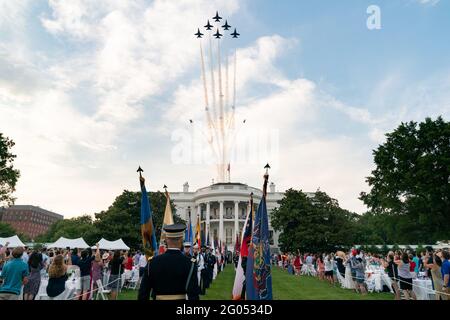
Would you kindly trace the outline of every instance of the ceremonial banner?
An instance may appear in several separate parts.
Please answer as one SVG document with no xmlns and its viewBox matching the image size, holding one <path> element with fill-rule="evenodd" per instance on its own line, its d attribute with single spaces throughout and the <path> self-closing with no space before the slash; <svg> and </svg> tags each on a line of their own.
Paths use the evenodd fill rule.
<svg viewBox="0 0 450 320">
<path fill-rule="evenodd" d="M 164 217 L 163 222 L 163 227 L 161 231 L 160 244 L 159 253 L 161 254 L 165 252 L 164 245 L 166 234 L 164 230 L 164 226 L 174 224 L 173 216 L 170 202 L 170 198 L 169 194 L 166 188 L 165 192 L 166 200 L 166 204 Z"/>
<path fill-rule="evenodd" d="M 206 243 L 206 237 L 205 233 L 206 227 L 206 221 L 205 224 L 205 228 L 200 228 L 201 232 L 200 230 L 200 240 L 203 245 L 207 244 Z"/>
<path fill-rule="evenodd" d="M 202 243 L 201 240 L 201 231 L 200 218 L 201 217 L 197 216 L 196 234 L 196 243 L 197 243 L 199 248 L 201 248 Z"/>
<path fill-rule="evenodd" d="M 268 177 L 267 172 L 264 177 L 265 178 L 263 190 L 263 196 L 259 205 L 256 216 L 252 236 L 252 241 L 249 250 L 246 272 L 246 288 L 247 300 L 272 300 L 272 288 L 271 267 L 270 254 L 269 235 L 268 218 L 266 204 L 266 196 Z"/>
<path fill-rule="evenodd" d="M 250 201 L 249 208 L 243 228 L 241 234 L 242 236 L 240 240 L 241 244 L 240 245 L 239 259 L 236 271 L 235 279 L 232 294 L 232 300 L 244 300 L 246 296 L 243 296 L 244 283 L 246 270 L 245 271 L 242 265 L 243 261 L 247 261 L 248 252 L 248 248 L 250 244 L 251 240 L 252 227 L 253 213 L 253 198 L 251 197 Z"/>
<path fill-rule="evenodd" d="M 240 242 L 239 235 L 240 234 L 236 233 L 236 241 L 234 251 L 235 255 L 239 255 L 240 253 Z"/>
<path fill-rule="evenodd" d="M 140 181 L 141 183 L 141 232 L 144 251 L 148 259 L 149 258 L 158 254 L 156 237 L 153 223 L 152 218 L 152 212 L 147 192 L 145 187 L 145 183 L 142 177 Z"/>
<path fill-rule="evenodd" d="M 187 226 L 185 232 L 185 242 L 189 242 L 191 244 L 190 253 L 192 256 L 193 246 L 193 232 L 192 228 L 190 212 L 189 213 L 189 221 L 187 222 Z"/>
</svg>

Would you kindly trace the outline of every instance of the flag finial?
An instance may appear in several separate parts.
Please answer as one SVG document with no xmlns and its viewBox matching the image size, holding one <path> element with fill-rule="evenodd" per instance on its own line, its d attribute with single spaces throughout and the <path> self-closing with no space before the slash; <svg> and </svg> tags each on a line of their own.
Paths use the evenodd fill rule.
<svg viewBox="0 0 450 320">
<path fill-rule="evenodd" d="M 268 171 L 270 169 L 270 165 L 267 163 L 265 167 L 263 167 L 267 170 L 266 171 L 264 175 L 263 193 L 264 198 L 265 197 L 267 193 L 267 185 L 269 176 Z"/>
<path fill-rule="evenodd" d="M 144 170 L 139 166 L 137 170 L 137 171 L 139 174 L 140 181 L 141 185 L 142 188 L 143 185 L 145 180 L 142 175 L 142 173 Z"/>
</svg>

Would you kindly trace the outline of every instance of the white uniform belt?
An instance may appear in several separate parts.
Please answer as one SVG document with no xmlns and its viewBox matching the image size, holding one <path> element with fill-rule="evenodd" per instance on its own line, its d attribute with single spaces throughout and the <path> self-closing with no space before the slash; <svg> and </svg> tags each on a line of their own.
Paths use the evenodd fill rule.
<svg viewBox="0 0 450 320">
<path fill-rule="evenodd" d="M 156 295 L 156 300 L 186 300 L 186 295 L 184 294 L 180 294 L 176 295 Z"/>
</svg>

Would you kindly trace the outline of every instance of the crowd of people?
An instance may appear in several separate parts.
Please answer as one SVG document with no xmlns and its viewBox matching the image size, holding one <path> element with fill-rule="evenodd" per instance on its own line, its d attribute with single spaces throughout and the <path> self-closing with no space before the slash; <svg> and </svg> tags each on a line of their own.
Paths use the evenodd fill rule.
<svg viewBox="0 0 450 320">
<path fill-rule="evenodd" d="M 45 249 L 37 250 L 29 248 L 18 247 L 11 249 L 7 244 L 0 248 L 0 300 L 12 300 L 16 299 L 33 300 L 37 297 L 43 277 L 49 279 L 45 291 L 49 299 L 57 299 L 66 289 L 65 284 L 71 274 L 77 273 L 80 285 L 75 298 L 80 300 L 95 299 L 99 289 L 98 283 L 110 291 L 110 299 L 116 299 L 122 285 L 122 274 L 128 271 L 139 272 L 139 280 L 134 288 L 138 289 L 148 262 L 147 257 L 139 251 L 109 250 L 100 250 L 97 243 L 96 249 Z M 287 270 L 288 274 L 314 276 L 335 286 L 352 289 L 361 294 L 367 294 L 366 272 L 368 265 L 383 269 L 391 281 L 391 288 L 384 287 L 385 291 L 394 292 L 395 298 L 416 299 L 413 287 L 413 279 L 424 275 L 432 281 L 432 287 L 437 300 L 450 300 L 449 284 L 450 262 L 450 252 L 446 250 L 434 250 L 430 247 L 419 253 L 412 250 L 389 251 L 386 255 L 367 253 L 357 249 L 353 249 L 346 253 L 342 251 L 319 253 L 294 253 L 273 254 L 272 263 Z M 195 262 L 200 295 L 204 295 L 218 274 L 233 260 L 231 256 L 209 246 L 193 246 L 189 243 L 184 243 L 183 255 Z"/>
<path fill-rule="evenodd" d="M 128 270 L 138 272 L 141 280 L 148 259 L 139 251 L 111 250 L 99 250 L 98 243 L 95 251 L 90 248 L 84 249 L 73 248 L 59 249 L 47 249 L 35 250 L 25 247 L 8 248 L 8 243 L 0 249 L 0 300 L 12 300 L 21 298 L 25 300 L 34 300 L 38 293 L 43 276 L 48 278 L 48 284 L 45 290 L 49 299 L 56 299 L 65 289 L 65 284 L 71 274 L 75 274 L 79 276 L 80 287 L 75 298 L 81 300 L 94 299 L 99 289 L 97 284 L 99 279 L 105 289 L 110 290 L 110 299 L 116 299 L 121 286 L 120 282 L 122 274 Z"/>
<path fill-rule="evenodd" d="M 57 299 L 66 289 L 66 282 L 72 274 L 78 274 L 80 287 L 76 294 L 76 299 L 81 300 L 95 299 L 99 289 L 97 284 L 99 280 L 104 288 L 110 292 L 110 299 L 115 300 L 122 285 L 121 281 L 123 272 L 132 271 L 139 273 L 139 280 L 134 288 L 138 289 L 148 262 L 147 257 L 139 251 L 111 250 L 100 250 L 97 243 L 97 248 L 93 250 L 91 248 L 83 249 L 74 248 L 58 249 L 45 249 L 37 250 L 26 247 L 8 248 L 8 243 L 0 248 L 0 300 L 13 300 L 17 299 L 30 300 L 36 299 L 40 288 L 42 278 L 48 278 L 48 284 L 45 291 L 49 299 Z M 208 246 L 202 246 L 200 250 L 197 245 L 191 247 L 191 243 L 185 243 L 184 253 L 187 257 L 196 259 L 198 283 L 203 295 L 216 277 L 225 267 L 227 259 L 224 254 Z"/>
<path fill-rule="evenodd" d="M 436 300 L 450 300 L 449 282 L 450 264 L 450 252 L 446 250 L 435 250 L 428 246 L 424 252 L 416 252 L 412 250 L 389 251 L 386 255 L 367 253 L 357 249 L 353 249 L 347 253 L 340 251 L 333 253 L 294 253 L 274 254 L 272 258 L 272 263 L 287 270 L 290 275 L 306 275 L 315 276 L 334 285 L 338 285 L 344 288 L 353 289 L 360 294 L 367 294 L 368 289 L 365 280 L 366 267 L 370 265 L 375 267 L 382 268 L 391 280 L 391 288 L 385 288 L 388 292 L 393 291 L 397 300 L 401 299 L 403 293 L 404 299 L 417 299 L 413 289 L 413 280 L 420 275 L 424 275 L 432 281 L 432 286 Z"/>
<path fill-rule="evenodd" d="M 225 267 L 228 260 L 224 254 L 218 249 L 215 249 L 210 246 L 203 245 L 199 250 L 199 246 L 196 243 L 192 248 L 190 242 L 185 242 L 183 252 L 188 258 L 192 258 L 196 260 L 198 284 L 200 289 L 200 295 L 206 295 L 206 289 L 208 289 L 219 273 L 224 270 Z"/>
</svg>

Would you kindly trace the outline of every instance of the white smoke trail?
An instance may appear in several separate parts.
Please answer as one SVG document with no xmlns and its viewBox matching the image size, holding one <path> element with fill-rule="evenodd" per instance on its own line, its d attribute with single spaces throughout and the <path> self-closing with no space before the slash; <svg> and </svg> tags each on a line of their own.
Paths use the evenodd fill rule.
<svg viewBox="0 0 450 320">
<path fill-rule="evenodd" d="M 221 61 L 221 53 L 220 40 L 218 40 L 217 50 L 218 52 L 218 68 L 219 90 L 219 102 L 220 114 L 219 119 L 220 123 L 221 143 L 222 151 L 221 153 L 222 159 L 221 163 L 223 168 L 222 169 L 220 173 L 220 177 L 221 181 L 224 181 L 225 177 L 224 166 L 225 166 L 226 158 L 226 144 L 224 124 L 223 101 L 223 97 L 224 97 L 222 89 L 222 84 Z"/>
<path fill-rule="evenodd" d="M 211 118 L 211 115 L 209 109 L 209 104 L 207 86 L 206 79 L 205 66 L 204 59 L 203 50 L 201 42 L 200 43 L 201 67 L 203 83 L 204 88 L 205 110 L 207 118 L 208 131 L 208 135 L 207 140 L 213 152 L 218 158 L 218 151 L 214 146 L 213 144 L 214 138 L 213 139 L 214 124 Z"/>
</svg>

